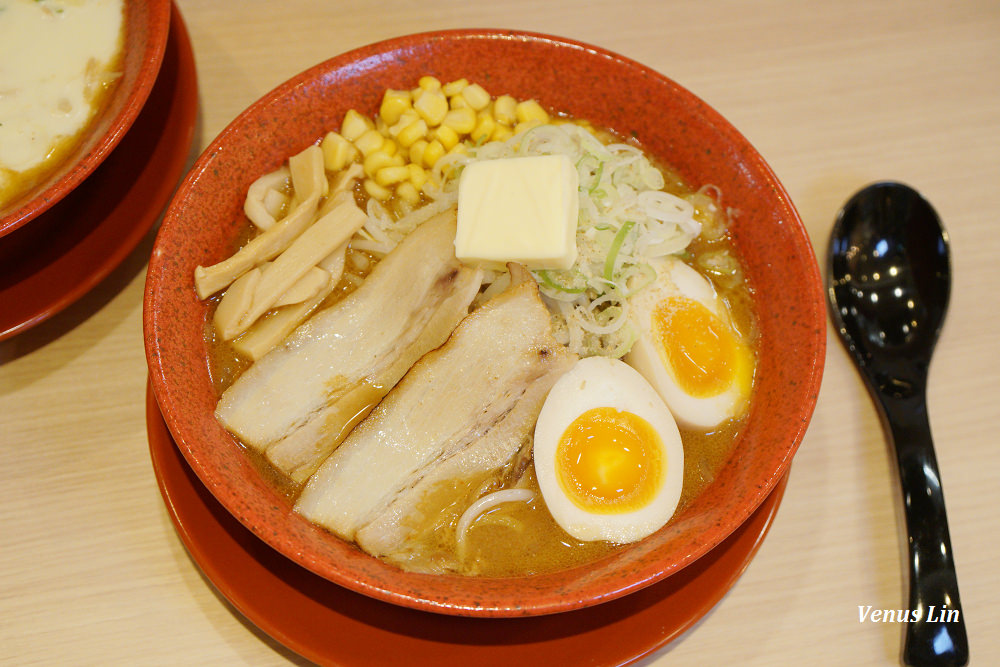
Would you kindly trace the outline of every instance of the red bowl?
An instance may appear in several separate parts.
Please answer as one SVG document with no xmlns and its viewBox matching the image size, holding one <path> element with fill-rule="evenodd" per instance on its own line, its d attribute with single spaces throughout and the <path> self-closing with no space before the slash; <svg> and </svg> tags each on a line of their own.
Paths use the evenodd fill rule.
<svg viewBox="0 0 1000 667">
<path fill-rule="evenodd" d="M 125 31 L 121 76 L 110 96 L 90 123 L 79 143 L 61 163 L 38 183 L 15 199 L 0 208 L 0 238 L 35 218 L 60 200 L 87 178 L 117 145 L 132 125 L 146 101 L 159 72 L 168 36 L 171 8 L 171 0 L 146 0 L 142 2 L 127 0 L 125 4 Z"/>
<path fill-rule="evenodd" d="M 456 30 L 408 36 L 371 45 L 331 59 L 291 79 L 254 104 L 223 131 L 198 160 L 169 207 L 149 264 L 144 307 L 145 344 L 154 393 L 170 430 L 190 465 L 223 506 L 260 538 L 297 563 L 337 584 L 388 602 L 441 613 L 491 617 L 535 615 L 571 610 L 617 598 L 675 573 L 716 546 L 745 521 L 787 471 L 812 414 L 820 384 L 825 348 L 825 311 L 816 259 L 801 220 L 775 175 L 746 139 L 713 109 L 674 82 L 644 66 L 603 49 L 547 35 L 495 30 Z M 739 209 L 731 231 L 754 294 L 760 327 L 759 378 L 746 427 L 715 481 L 659 532 L 598 561 L 549 574 L 507 578 L 478 578 L 408 573 L 372 557 L 294 514 L 291 503 L 261 478 L 238 444 L 212 417 L 217 398 L 209 373 L 204 333 L 208 308 L 194 293 L 193 268 L 214 263 L 231 253 L 241 227 L 243 199 L 249 183 L 337 127 L 348 108 L 374 114 L 386 88 L 407 88 L 424 74 L 480 82 L 492 93 L 539 99 L 543 104 L 639 138 L 647 149 L 680 170 L 692 186 L 710 183 L 721 187 L 727 205 Z"/>
</svg>

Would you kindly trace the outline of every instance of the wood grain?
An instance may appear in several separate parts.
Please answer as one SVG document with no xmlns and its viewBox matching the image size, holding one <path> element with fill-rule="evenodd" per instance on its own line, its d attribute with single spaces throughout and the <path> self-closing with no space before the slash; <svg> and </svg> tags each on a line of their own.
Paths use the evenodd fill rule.
<svg viewBox="0 0 1000 667">
<path fill-rule="evenodd" d="M 406 33 L 453 27 L 510 27 L 559 34 L 615 50 L 668 75 L 716 107 L 753 142 L 785 183 L 822 258 L 835 211 L 854 190 L 871 181 L 890 178 L 909 182 L 932 200 L 950 230 L 955 274 L 949 316 L 931 369 L 930 406 L 974 664 L 995 664 L 1000 658 L 1000 638 L 994 628 L 1000 591 L 995 450 L 1000 362 L 997 348 L 1000 236 L 994 228 L 1000 204 L 996 155 L 1000 154 L 1000 4 L 990 1 L 716 1 L 698 3 L 594 0 L 478 4 L 441 0 L 432 6 L 381 0 L 338 2 L 245 0 L 239 3 L 177 0 L 192 35 L 200 81 L 199 145 L 206 144 L 247 105 L 291 75 L 349 48 Z M 109 279 L 67 312 L 0 346 L 0 662 L 7 664 L 168 664 L 283 665 L 303 662 L 242 619 L 204 579 L 178 540 L 159 495 L 146 448 L 143 394 L 146 380 L 141 327 L 144 268 L 152 243 L 148 238 Z M 878 665 L 899 663 L 900 626 L 858 622 L 858 605 L 900 609 L 905 601 L 892 472 L 877 415 L 832 330 L 824 382 L 813 423 L 795 460 L 786 496 L 770 535 L 741 581 L 701 623 L 642 664 Z"/>
</svg>

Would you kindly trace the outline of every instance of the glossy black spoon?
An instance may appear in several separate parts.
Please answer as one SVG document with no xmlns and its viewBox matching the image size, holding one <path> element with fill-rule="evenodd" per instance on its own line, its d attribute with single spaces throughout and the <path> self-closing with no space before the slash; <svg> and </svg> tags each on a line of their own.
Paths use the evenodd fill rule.
<svg viewBox="0 0 1000 667">
<path fill-rule="evenodd" d="M 944 500 L 929 424 L 926 402 L 926 386 L 930 359 L 944 319 L 950 293 L 950 263 L 948 238 L 935 211 L 921 195 L 901 183 L 883 182 L 867 186 L 852 197 L 839 212 L 831 234 L 827 277 L 829 305 L 833 322 L 872 393 L 890 437 L 898 463 L 908 541 L 910 619 L 907 624 L 902 656 L 906 665 L 965 665 L 968 660 L 968 645 L 948 529 Z"/>
</svg>

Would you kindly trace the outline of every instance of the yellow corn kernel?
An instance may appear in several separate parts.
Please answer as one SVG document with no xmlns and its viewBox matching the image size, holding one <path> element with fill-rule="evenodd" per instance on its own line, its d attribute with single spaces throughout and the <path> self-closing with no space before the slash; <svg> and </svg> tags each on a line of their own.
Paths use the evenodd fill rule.
<svg viewBox="0 0 1000 667">
<path fill-rule="evenodd" d="M 471 108 L 478 111 L 485 108 L 489 104 L 491 100 L 489 93 L 482 88 L 479 84 L 471 84 L 463 89 L 461 94 Z"/>
<path fill-rule="evenodd" d="M 387 166 L 378 170 L 374 177 L 376 184 L 383 186 L 389 186 L 403 181 L 408 179 L 410 175 L 410 170 L 405 166 Z"/>
<path fill-rule="evenodd" d="M 497 122 L 508 126 L 512 126 L 517 122 L 516 113 L 517 100 L 513 97 L 509 95 L 501 95 L 494 102 L 494 115 Z"/>
<path fill-rule="evenodd" d="M 431 127 L 439 125 L 448 111 L 449 107 L 447 98 L 439 91 L 423 91 L 421 95 L 415 100 L 413 107 L 427 123 Z"/>
<path fill-rule="evenodd" d="M 398 151 L 398 144 L 391 138 L 387 136 L 383 135 L 384 139 L 383 144 L 380 150 L 390 155 L 396 155 Z"/>
<path fill-rule="evenodd" d="M 513 136 L 513 132 L 511 128 L 498 122 L 489 138 L 490 141 L 505 141 Z"/>
<path fill-rule="evenodd" d="M 442 87 L 442 91 L 448 98 L 461 93 L 461 91 L 470 83 L 464 78 L 462 78 L 443 85 Z"/>
<path fill-rule="evenodd" d="M 549 122 L 549 115 L 536 100 L 531 99 L 518 103 L 516 107 L 516 117 L 519 122 L 525 122 L 533 120 L 540 120 L 543 124 Z"/>
<path fill-rule="evenodd" d="M 477 119 L 477 124 L 470 134 L 470 138 L 474 144 L 479 145 L 489 140 L 496 126 L 495 120 L 492 115 L 488 113 L 480 112 Z"/>
<path fill-rule="evenodd" d="M 457 154 L 468 155 L 468 146 L 464 143 L 459 143 L 446 153 L 450 155 L 453 154 Z"/>
<path fill-rule="evenodd" d="M 392 191 L 385 187 L 380 185 L 370 178 L 366 178 L 363 182 L 363 189 L 373 198 L 380 201 L 384 201 L 392 195 Z"/>
<path fill-rule="evenodd" d="M 388 89 L 385 93 L 380 107 L 379 116 L 389 125 L 396 123 L 403 112 L 411 108 L 411 95 L 409 90 L 400 90 Z"/>
<path fill-rule="evenodd" d="M 532 119 L 532 120 L 520 122 L 514 127 L 514 133 L 519 134 L 526 131 L 535 128 L 545 123 L 539 119 Z"/>
<path fill-rule="evenodd" d="M 362 189 L 372 198 L 382 202 L 385 202 L 391 198 L 393 193 L 393 188 L 380 185 L 372 178 L 365 178 L 362 184 Z"/>
<path fill-rule="evenodd" d="M 428 168 L 433 168 L 434 164 L 445 154 L 445 150 L 441 142 L 435 139 L 428 144 L 423 153 L 423 164 Z"/>
<path fill-rule="evenodd" d="M 409 172 L 408 177 L 409 181 L 413 184 L 416 189 L 421 189 L 428 178 L 428 174 L 422 167 L 417 164 L 412 163 L 406 166 Z"/>
<path fill-rule="evenodd" d="M 449 98 L 449 107 L 452 109 L 470 108 L 468 102 L 460 95 L 455 95 Z"/>
<path fill-rule="evenodd" d="M 341 135 L 346 139 L 353 142 L 365 132 L 374 127 L 374 123 L 369 119 L 359 113 L 356 110 L 352 109 L 346 112 L 340 131 Z"/>
<path fill-rule="evenodd" d="M 416 205 L 420 199 L 420 194 L 417 187 L 409 181 L 404 181 L 399 184 L 396 189 L 396 195 L 411 205 Z"/>
<path fill-rule="evenodd" d="M 448 126 L 460 135 L 469 133 L 476 127 L 476 113 L 470 108 L 461 108 L 449 111 L 442 122 L 442 126 Z"/>
<path fill-rule="evenodd" d="M 388 128 L 389 135 L 396 138 L 400 132 L 414 122 L 421 118 L 417 111 L 411 109 L 406 111 L 402 114 L 397 122 Z"/>
<path fill-rule="evenodd" d="M 396 139 L 401 147 L 407 148 L 419 139 L 424 137 L 428 133 L 428 128 L 426 123 L 422 118 L 415 121 L 398 133 Z"/>
<path fill-rule="evenodd" d="M 364 158 L 363 164 L 364 172 L 369 176 L 374 177 L 377 172 L 381 169 L 392 164 L 393 157 L 382 151 L 378 150 L 371 153 Z"/>
<path fill-rule="evenodd" d="M 442 125 L 434 130 L 432 134 L 433 137 L 440 141 L 444 148 L 447 150 L 451 148 L 460 141 L 460 136 L 450 126 Z"/>
<path fill-rule="evenodd" d="M 423 157 L 423 153 L 429 143 L 427 139 L 421 138 L 414 142 L 409 148 L 408 156 L 411 163 L 421 164 Z"/>
<path fill-rule="evenodd" d="M 335 132 L 329 132 L 324 138 L 321 143 L 321 148 L 323 152 L 324 164 L 325 169 L 329 171 L 336 172 L 344 168 L 348 163 L 352 161 L 357 154 L 357 149 L 347 140 L 341 135 Z"/>
<path fill-rule="evenodd" d="M 439 91 L 442 87 L 441 82 L 435 76 L 422 76 L 418 81 L 419 88 L 426 91 Z"/>
<path fill-rule="evenodd" d="M 365 157 L 378 150 L 383 146 L 385 139 L 381 133 L 374 129 L 368 129 L 353 141 L 355 145 Z"/>
</svg>

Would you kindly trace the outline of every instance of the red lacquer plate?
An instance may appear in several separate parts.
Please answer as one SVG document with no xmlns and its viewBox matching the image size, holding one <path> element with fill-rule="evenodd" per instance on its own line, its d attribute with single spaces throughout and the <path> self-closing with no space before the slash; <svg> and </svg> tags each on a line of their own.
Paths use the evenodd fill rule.
<svg viewBox="0 0 1000 667">
<path fill-rule="evenodd" d="M 172 20 L 171 0 L 144 0 L 125 2 L 123 55 L 121 65 L 121 75 L 109 98 L 91 121 L 79 143 L 62 163 L 29 190 L 0 209 L 0 238 L 26 224 L 50 208 L 83 182 L 109 155 L 130 130 L 151 94 L 161 68 Z"/>
<path fill-rule="evenodd" d="M 144 108 L 121 143 L 82 185 L 34 221 L 0 238 L 0 340 L 14 336 L 55 315 L 90 291 L 126 258 L 153 226 L 173 192 L 188 160 L 197 116 L 197 79 L 190 39 L 177 7 L 172 8 L 170 32 L 159 75 Z"/>
<path fill-rule="evenodd" d="M 623 598 L 582 610 L 531 618 L 509 619 L 481 619 L 433 614 L 386 603 L 347 590 L 300 567 L 258 539 L 219 504 L 187 464 L 170 435 L 150 389 L 146 399 L 147 428 L 151 457 L 160 489 L 179 536 L 196 563 L 221 594 L 250 621 L 281 644 L 312 661 L 327 665 L 451 665 L 504 666 L 524 664 L 624 665 L 648 655 L 679 636 L 712 609 L 739 578 L 762 543 L 774 519 L 787 483 L 787 474 L 748 520 L 712 551 L 675 575 Z"/>
</svg>

